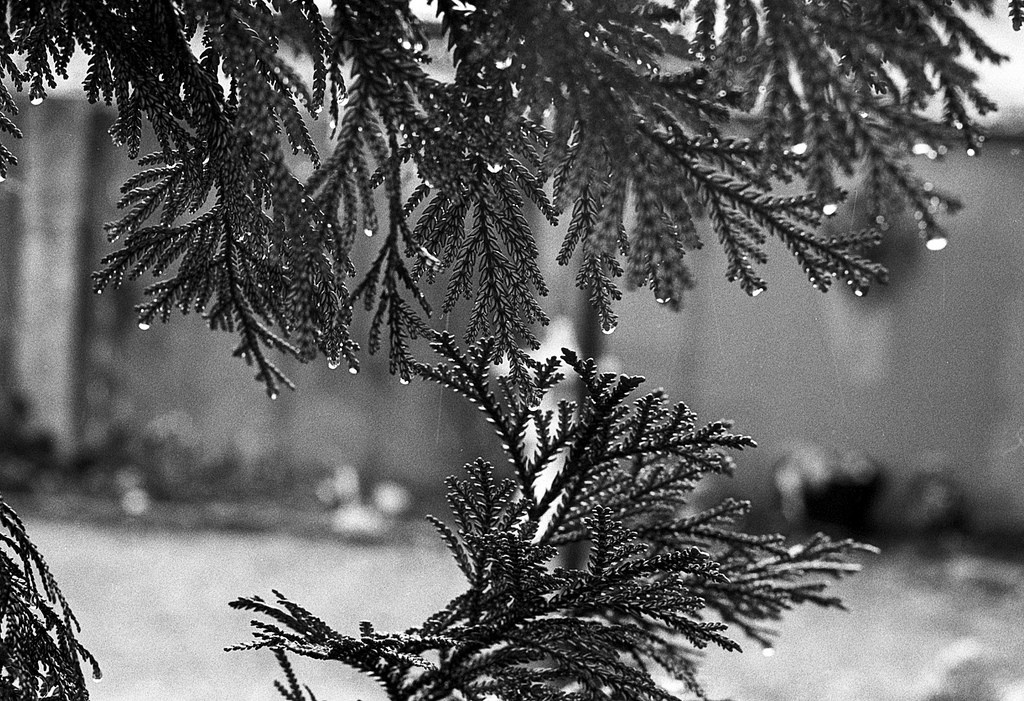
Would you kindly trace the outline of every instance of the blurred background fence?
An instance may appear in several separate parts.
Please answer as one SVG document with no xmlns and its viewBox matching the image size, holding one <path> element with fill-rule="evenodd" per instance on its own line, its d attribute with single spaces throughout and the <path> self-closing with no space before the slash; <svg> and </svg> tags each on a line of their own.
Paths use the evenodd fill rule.
<svg viewBox="0 0 1024 701">
<path fill-rule="evenodd" d="M 966 210 L 949 221 L 950 245 L 940 253 L 925 250 L 912 217 L 892 224 L 889 242 L 878 252 L 891 267 L 892 283 L 860 299 L 840 288 L 823 295 L 812 290 L 780 245 L 766 271 L 770 290 L 753 300 L 724 281 L 724 261 L 712 245 L 689 256 L 697 284 L 679 314 L 661 309 L 646 291 L 626 295 L 617 332 L 600 338 L 604 367 L 647 376 L 707 419 L 727 417 L 762 446 L 740 457 L 737 477 L 709 489 L 773 503 L 775 465 L 787 459 L 813 474 L 819 464 L 861 461 L 882 467 L 886 480 L 872 517 L 885 528 L 923 528 L 952 514 L 972 531 L 1024 532 L 1024 491 L 1020 486 L 1024 446 L 1024 142 L 1018 130 L 997 127 L 978 158 L 952 151 L 939 162 L 920 157 L 915 165 L 923 176 L 963 197 Z M 378 484 L 401 484 L 414 496 L 418 511 L 439 506 L 440 479 L 479 454 L 493 455 L 491 436 L 472 408 L 430 385 L 400 386 L 378 358 L 368 360 L 358 375 L 328 369 L 324 361 L 306 366 L 283 362 L 299 389 L 270 402 L 247 368 L 231 356 L 233 337 L 210 333 L 195 315 L 140 331 L 132 310 L 146 280 L 97 296 L 90 291 L 89 275 L 109 247 L 101 232 L 132 166 L 105 135 L 114 113 L 58 94 L 37 107 L 24 104 L 19 122 L 28 137 L 11 145 L 22 161 L 0 187 L 0 491 L 71 482 L 140 484 L 152 498 L 313 497 L 318 485 L 348 465 L 360 474 L 365 497 Z M 557 231 L 540 234 L 544 266 L 552 277 L 550 352 L 588 326 L 569 271 L 556 269 Z M 855 186 L 832 226 L 863 225 Z"/>
</svg>

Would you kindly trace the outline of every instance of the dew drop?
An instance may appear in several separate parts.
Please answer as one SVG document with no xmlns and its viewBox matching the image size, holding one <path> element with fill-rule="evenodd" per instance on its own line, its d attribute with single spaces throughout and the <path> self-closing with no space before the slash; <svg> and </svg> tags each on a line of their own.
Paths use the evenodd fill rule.
<svg viewBox="0 0 1024 701">
<path fill-rule="evenodd" d="M 407 385 L 411 382 L 410 381 L 409 379 L 405 377 L 401 377 L 399 381 L 401 385 Z"/>
<path fill-rule="evenodd" d="M 138 328 L 143 331 L 147 330 L 151 328 L 151 325 L 148 323 L 143 321 L 138 323 Z"/>
<path fill-rule="evenodd" d="M 491 163 L 487 165 L 487 170 L 491 173 L 495 174 L 499 172 L 503 169 L 503 165 L 499 163 Z"/>
<path fill-rule="evenodd" d="M 926 248 L 931 251 L 941 251 L 948 245 L 948 239 L 943 236 L 936 236 L 928 239 L 926 242 Z"/>
<path fill-rule="evenodd" d="M 353 375 L 357 375 L 359 371 L 358 367 L 349 367 L 349 373 Z"/>
<path fill-rule="evenodd" d="M 976 155 L 976 150 L 973 148 L 968 148 L 966 152 L 969 157 L 972 157 Z"/>
<path fill-rule="evenodd" d="M 329 121 L 328 127 L 331 132 L 332 132 L 336 131 L 338 125 L 337 120 L 336 118 L 332 117 Z"/>
<path fill-rule="evenodd" d="M 366 229 L 365 227 L 363 232 L 365 236 L 370 237 L 374 236 L 374 232 L 372 228 L 367 227 Z"/>
<path fill-rule="evenodd" d="M 761 294 L 764 290 L 766 288 L 760 287 L 753 289 L 750 294 L 751 297 L 756 297 Z"/>
<path fill-rule="evenodd" d="M 666 304 L 671 301 L 669 297 L 663 297 L 661 298 L 656 298 L 656 302 L 659 304 Z"/>
<path fill-rule="evenodd" d="M 340 365 L 340 360 L 331 358 L 327 364 L 329 369 L 336 370 Z"/>
<path fill-rule="evenodd" d="M 495 67 L 500 70 L 504 70 L 508 68 L 512 65 L 513 59 L 510 55 L 504 59 L 495 62 Z"/>
<path fill-rule="evenodd" d="M 278 398 L 279 394 L 277 390 L 275 389 L 268 389 L 267 392 L 268 395 L 271 400 L 275 400 Z"/>
<path fill-rule="evenodd" d="M 801 142 L 792 146 L 790 149 L 791 152 L 797 155 L 801 155 L 805 153 L 808 148 L 808 144 L 805 142 Z"/>
<path fill-rule="evenodd" d="M 933 151 L 932 147 L 928 144 L 923 142 L 915 143 L 911 150 L 914 155 L 925 155 Z"/>
<path fill-rule="evenodd" d="M 831 216 L 835 214 L 838 209 L 838 205 L 834 203 L 828 203 L 823 206 L 822 210 L 823 214 L 827 216 Z"/>
<path fill-rule="evenodd" d="M 765 657 L 773 657 L 776 652 L 774 648 L 770 647 L 767 647 L 762 650 L 762 655 Z"/>
<path fill-rule="evenodd" d="M 866 293 L 864 289 L 862 288 L 855 288 L 854 290 L 854 294 L 859 297 L 863 297 Z"/>
<path fill-rule="evenodd" d="M 615 332 L 617 328 L 617 324 L 613 324 L 608 326 L 602 326 L 602 334 L 609 335 Z"/>
<path fill-rule="evenodd" d="M 41 105 L 45 98 L 41 95 L 36 95 L 30 98 L 30 104 L 34 106 Z"/>
<path fill-rule="evenodd" d="M 6 175 L 2 173 L 0 173 L 0 182 L 4 182 L 6 179 Z"/>
</svg>

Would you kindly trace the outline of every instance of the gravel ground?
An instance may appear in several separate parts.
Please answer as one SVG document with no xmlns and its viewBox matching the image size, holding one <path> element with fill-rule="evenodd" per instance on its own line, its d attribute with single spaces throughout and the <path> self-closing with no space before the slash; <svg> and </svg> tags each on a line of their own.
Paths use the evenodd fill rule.
<svg viewBox="0 0 1024 701">
<path fill-rule="evenodd" d="M 247 615 L 228 609 L 227 602 L 241 594 L 265 594 L 275 587 L 343 631 L 355 632 L 359 620 L 372 620 L 379 630 L 399 630 L 418 622 L 460 591 L 460 574 L 439 545 L 363 546 L 293 536 L 159 530 L 28 520 L 29 531 L 48 560 L 83 626 L 82 640 L 101 662 L 105 677 L 91 686 L 94 701 L 250 701 L 280 699 L 270 685 L 277 671 L 269 653 L 221 651 L 223 647 L 248 639 Z M 987 557 L 960 549 L 943 557 L 925 557 L 904 546 L 870 561 L 865 572 L 838 585 L 852 612 L 800 609 L 786 620 L 770 657 L 748 642 L 745 655 L 709 651 L 702 676 L 712 696 L 757 701 L 1024 701 L 1024 563 Z M 300 674 L 324 700 L 384 699 L 372 683 L 336 665 L 318 663 L 299 666 Z"/>
</svg>

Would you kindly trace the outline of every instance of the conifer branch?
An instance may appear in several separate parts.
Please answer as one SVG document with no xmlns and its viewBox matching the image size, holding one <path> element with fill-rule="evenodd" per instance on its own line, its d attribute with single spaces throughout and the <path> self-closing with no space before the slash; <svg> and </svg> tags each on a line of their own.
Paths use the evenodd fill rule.
<svg viewBox="0 0 1024 701">
<path fill-rule="evenodd" d="M 53 699 L 59 701 L 88 701 L 83 667 L 89 668 L 95 679 L 102 676 L 97 662 L 76 637 L 80 627 L 41 554 L 29 539 L 22 521 L 6 502 L 0 497 L 0 697 L 14 701 L 37 701 L 41 699 Z"/>
<path fill-rule="evenodd" d="M 661 687 L 654 670 L 667 672 L 697 698 L 704 698 L 697 676 L 697 651 L 712 645 L 738 652 L 734 629 L 767 646 L 771 636 L 767 627 L 795 605 L 841 606 L 839 600 L 825 592 L 826 579 L 842 577 L 860 568 L 849 558 L 872 548 L 819 535 L 804 544 L 788 546 L 781 536 L 754 536 L 735 531 L 733 522 L 745 513 L 747 504 L 730 500 L 693 515 L 680 515 L 700 478 L 733 470 L 728 452 L 754 446 L 749 437 L 729 433 L 726 422 L 699 425 L 685 404 L 669 404 L 662 391 L 632 398 L 644 378 L 598 372 L 592 360 L 583 361 L 570 351 L 544 362 L 530 361 L 533 394 L 519 393 L 507 377 L 495 383 L 489 374 L 494 338 L 463 351 L 449 334 L 438 334 L 431 345 L 441 362 L 415 365 L 416 374 L 460 394 L 479 407 L 500 438 L 512 478 L 500 479 L 494 466 L 480 458 L 465 467 L 465 477 L 446 480 L 452 523 L 429 517 L 466 578 L 466 590 L 421 625 L 400 635 L 366 635 L 358 639 L 325 628 L 318 618 L 281 596 L 273 606 L 254 596 L 232 604 L 269 620 L 254 620 L 254 641 L 235 649 L 274 649 L 285 675 L 282 696 L 301 698 L 284 653 L 341 661 L 377 679 L 394 699 L 416 701 L 454 696 L 549 699 L 568 693 L 580 698 L 622 697 L 666 701 L 677 698 Z M 541 399 L 565 379 L 561 363 L 582 383 L 586 397 L 580 405 L 563 401 L 556 411 L 538 409 Z M 584 568 L 550 567 L 551 560 L 569 544 L 582 544 L 588 554 Z M 427 651 L 435 651 L 437 664 L 424 662 Z"/>
<path fill-rule="evenodd" d="M 11 86 L 39 102 L 65 75 L 76 49 L 88 55 L 85 95 L 118 106 L 111 136 L 137 159 L 147 126 L 160 146 L 125 183 L 122 217 L 107 229 L 119 243 L 95 278 L 97 290 L 152 272 L 158 276 L 139 312 L 142 325 L 167 320 L 172 309 L 203 314 L 212 328 L 231 329 L 272 395 L 284 381 L 267 356 L 268 349 L 357 371 L 359 346 L 349 333 L 358 305 L 370 316 L 369 350 L 388 348 L 391 371 L 410 379 L 415 340 L 430 327 L 423 286 L 445 279 L 444 310 L 469 302 L 466 342 L 493 335 L 493 361 L 508 360 L 517 383 L 531 375 L 523 347 L 536 347 L 536 326 L 548 320 L 540 300 L 546 295 L 530 208 L 554 223 L 564 211 L 569 226 L 556 260 L 577 265 L 576 281 L 597 308 L 604 330 L 614 329 L 621 288 L 650 288 L 656 301 L 677 309 L 692 281 L 685 257 L 701 247 L 707 228 L 727 252 L 726 276 L 754 295 L 768 284 L 757 272 L 775 238 L 792 253 L 812 284 L 825 291 L 836 278 L 863 293 L 885 273 L 863 256 L 889 217 L 906 208 L 916 214 L 923 238 L 943 237 L 941 214 L 956 211 L 956 201 L 933 191 L 906 166 L 913 147 L 980 149 L 983 137 L 974 117 L 994 109 L 965 58 L 998 64 L 1006 58 L 985 44 L 963 13 L 992 11 L 992 0 L 885 2 L 734 0 L 665 6 L 642 3 L 436 3 L 441 46 L 454 65 L 454 77 L 440 78 L 428 72 L 427 31 L 403 0 L 337 2 L 325 19 L 311 0 L 162 0 L 158 2 L 33 0 L 11 3 L 0 33 L 0 132 L 19 137 Z M 862 164 L 872 229 L 829 236 L 818 229 L 845 197 L 835 182 Z M 327 115 L 332 142 L 322 158 L 306 120 Z M 786 198 L 771 193 L 776 182 L 802 182 L 808 193 Z M 315 168 L 306 180 L 293 173 L 290 153 L 302 154 Z M 754 134 L 739 139 L 736 116 L 755 116 Z M 352 267 L 355 247 L 371 247 L 367 270 Z M 16 161 L 0 145 L 0 177 Z M 923 110 L 937 100 L 943 116 L 932 122 Z M 1010 2 L 1010 21 L 1019 28 L 1024 10 Z"/>
</svg>

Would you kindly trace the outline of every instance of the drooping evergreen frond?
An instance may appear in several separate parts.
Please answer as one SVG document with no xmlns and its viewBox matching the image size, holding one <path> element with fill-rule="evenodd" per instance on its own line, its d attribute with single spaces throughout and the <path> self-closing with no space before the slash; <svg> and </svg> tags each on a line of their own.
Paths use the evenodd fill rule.
<svg viewBox="0 0 1024 701">
<path fill-rule="evenodd" d="M 731 500 L 697 513 L 687 510 L 687 501 L 700 478 L 733 470 L 728 452 L 754 446 L 750 438 L 730 433 L 722 421 L 700 426 L 685 404 L 670 404 L 661 391 L 634 397 L 644 378 L 598 372 L 592 360 L 582 361 L 568 350 L 559 358 L 527 363 L 536 394 L 523 394 L 507 375 L 493 381 L 490 369 L 496 339 L 462 350 L 451 335 L 441 334 L 431 343 L 442 362 L 415 365 L 417 375 L 457 392 L 477 406 L 494 429 L 508 460 L 507 477 L 500 478 L 494 465 L 479 459 L 466 466 L 464 477 L 447 480 L 451 522 L 429 517 L 466 578 L 466 590 L 419 626 L 398 635 L 370 635 L 367 623 L 359 640 L 328 629 L 312 614 L 280 596 L 275 606 L 253 597 L 233 604 L 268 619 L 253 621 L 255 641 L 240 648 L 272 648 L 282 661 L 285 652 L 343 662 L 379 680 L 392 698 L 413 701 L 454 697 L 520 699 L 676 699 L 661 683 L 667 673 L 696 698 L 705 698 L 697 676 L 698 651 L 711 645 L 736 652 L 740 646 L 731 636 L 731 626 L 767 646 L 773 625 L 784 611 L 804 603 L 835 607 L 841 603 L 825 592 L 826 581 L 858 570 L 849 557 L 870 548 L 850 541 L 833 541 L 820 535 L 803 544 L 787 545 L 781 536 L 752 536 L 733 529 L 748 504 Z M 580 404 L 562 401 L 555 409 L 541 408 L 540 400 L 565 380 L 564 366 L 579 379 L 586 396 Z M 582 546 L 588 555 L 582 568 L 553 567 L 551 562 L 566 546 Z M 281 662 L 288 681 L 286 698 L 303 698 L 286 662 Z"/>
<path fill-rule="evenodd" d="M 1009 0 L 1008 2 L 1009 14 L 1014 31 L 1019 31 L 1024 24 L 1024 0 Z"/>
<path fill-rule="evenodd" d="M 0 697 L 14 701 L 86 701 L 89 697 L 82 666 L 89 666 L 94 677 L 99 678 L 100 672 L 97 662 L 77 639 L 78 623 L 43 558 L 29 539 L 23 523 L 14 511 L 0 497 Z"/>
<path fill-rule="evenodd" d="M 306 361 L 323 354 L 331 365 L 358 369 L 358 345 L 349 333 L 357 307 L 370 315 L 369 350 L 388 348 L 391 369 L 408 381 L 414 363 L 412 341 L 426 332 L 431 312 L 423 286 L 444 280 L 443 310 L 469 304 L 466 341 L 494 335 L 493 360 L 508 359 L 519 382 L 529 375 L 523 346 L 536 346 L 535 324 L 547 322 L 534 209 L 553 223 L 563 211 L 568 225 L 557 260 L 578 263 L 576 277 L 610 331 L 622 287 L 649 287 L 657 301 L 677 309 L 691 280 L 686 258 L 711 235 L 727 252 L 726 276 L 752 296 L 767 286 L 758 270 L 776 240 L 793 255 L 813 286 L 825 290 L 837 279 L 863 294 L 885 272 L 862 255 L 897 210 L 911 209 L 925 238 L 942 236 L 940 212 L 956 210 L 955 200 L 929 190 L 906 164 L 909 153 L 938 154 L 958 142 L 975 153 L 983 140 L 973 115 L 994 109 L 965 60 L 1003 61 L 974 30 L 965 12 L 992 12 L 992 0 L 885 2 L 738 0 L 664 3 L 542 0 L 433 3 L 439 25 L 426 29 L 404 0 L 336 1 L 325 18 L 313 0 L 168 0 L 164 2 L 28 0 L 10 4 L 0 31 L 0 131 L 19 136 L 9 84 L 37 103 L 64 76 L 77 48 L 88 56 L 85 95 L 118 106 L 111 134 L 136 159 L 150 130 L 160 147 L 126 183 L 122 217 L 108 228 L 121 247 L 105 259 L 97 290 L 152 271 L 158 277 L 139 312 L 144 327 L 176 310 L 203 313 L 211 327 L 238 335 L 236 354 L 251 363 L 272 396 L 287 382 L 265 351 L 270 347 Z M 873 228 L 831 237 L 818 228 L 844 199 L 837 178 L 860 167 Z M 326 115 L 332 140 L 321 157 L 306 120 Z M 431 71 L 426 35 L 441 35 L 433 55 L 451 67 Z M 793 180 L 805 194 L 778 196 L 772 187 Z M 0 146 L 0 177 L 15 157 Z M 306 177 L 292 154 L 308 159 L 314 170 Z M 1022 8 L 1010 2 L 1010 19 L 1019 27 Z M 931 102 L 942 106 L 937 122 L 926 116 Z"/>
</svg>

